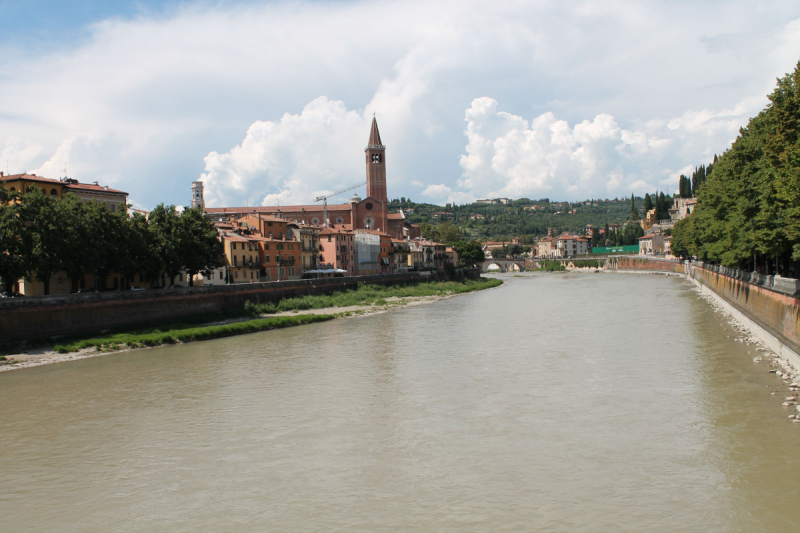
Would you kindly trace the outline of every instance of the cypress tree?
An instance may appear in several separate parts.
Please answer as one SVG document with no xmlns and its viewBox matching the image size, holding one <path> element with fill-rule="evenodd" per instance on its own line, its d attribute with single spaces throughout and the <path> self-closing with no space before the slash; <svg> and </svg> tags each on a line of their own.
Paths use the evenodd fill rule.
<svg viewBox="0 0 800 533">
<path fill-rule="evenodd" d="M 648 192 L 645 196 L 644 199 L 644 208 L 643 206 L 644 214 L 645 217 L 651 209 L 653 209 L 653 205 L 652 200 Z"/>
<path fill-rule="evenodd" d="M 639 220 L 640 217 L 637 209 L 635 206 L 635 199 L 633 194 L 632 193 L 631 200 L 631 220 Z"/>
</svg>

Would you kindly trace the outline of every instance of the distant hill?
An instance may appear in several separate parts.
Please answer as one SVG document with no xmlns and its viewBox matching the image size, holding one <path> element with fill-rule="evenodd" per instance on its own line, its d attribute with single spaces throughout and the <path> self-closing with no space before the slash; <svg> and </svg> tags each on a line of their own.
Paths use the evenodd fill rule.
<svg viewBox="0 0 800 533">
<path fill-rule="evenodd" d="M 446 221 L 451 222 L 463 230 L 470 239 L 487 240 L 500 240 L 517 236 L 522 237 L 524 242 L 547 234 L 549 227 L 557 232 L 566 231 L 582 234 L 587 224 L 600 228 L 607 223 L 624 223 L 631 215 L 630 197 L 617 199 L 599 199 L 576 202 L 551 202 L 547 199 L 535 200 L 524 198 L 509 201 L 508 205 L 498 204 L 488 205 L 482 204 L 450 205 L 441 206 L 425 203 L 417 203 L 405 198 L 390 200 L 389 212 L 404 211 L 409 221 L 415 224 L 436 224 Z M 642 217 L 644 200 L 636 196 L 635 204 Z"/>
</svg>

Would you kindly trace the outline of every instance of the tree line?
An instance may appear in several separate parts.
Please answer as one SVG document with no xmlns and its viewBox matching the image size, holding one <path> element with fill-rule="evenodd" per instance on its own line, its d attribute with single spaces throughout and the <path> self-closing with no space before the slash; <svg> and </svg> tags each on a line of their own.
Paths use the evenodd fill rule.
<svg viewBox="0 0 800 533">
<path fill-rule="evenodd" d="M 800 61 L 794 71 L 777 80 L 777 86 L 769 97 L 770 103 L 744 127 L 730 148 L 715 160 L 712 173 L 709 167 L 701 175 L 695 193 L 698 203 L 692 215 L 676 224 L 672 244 L 673 254 L 685 257 L 691 256 L 730 267 L 750 268 L 769 274 L 795 275 L 800 259 Z"/>
<path fill-rule="evenodd" d="M 175 206 L 159 205 L 146 217 L 139 213 L 129 214 L 123 210 L 112 212 L 96 201 L 84 202 L 70 193 L 61 198 L 49 197 L 33 186 L 26 194 L 6 191 L 0 183 L 0 283 L 10 292 L 21 278 L 42 281 L 45 294 L 50 294 L 50 279 L 59 272 L 65 272 L 74 292 L 86 275 L 95 275 L 96 289 L 103 290 L 106 277 L 119 273 L 130 283 L 138 273 L 149 281 L 173 282 L 182 270 L 191 276 L 224 265 L 223 247 L 215 227 L 200 208 L 187 208 L 179 213 Z"/>
</svg>

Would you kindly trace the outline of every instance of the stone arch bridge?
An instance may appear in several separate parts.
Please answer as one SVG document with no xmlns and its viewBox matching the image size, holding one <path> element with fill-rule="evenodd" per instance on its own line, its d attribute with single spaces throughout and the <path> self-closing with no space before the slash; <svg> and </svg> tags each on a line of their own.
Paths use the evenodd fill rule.
<svg viewBox="0 0 800 533">
<path fill-rule="evenodd" d="M 498 271 L 502 273 L 511 272 L 518 272 L 526 270 L 526 259 L 487 259 L 486 261 L 480 264 L 480 269 L 483 274 L 490 271 Z"/>
</svg>

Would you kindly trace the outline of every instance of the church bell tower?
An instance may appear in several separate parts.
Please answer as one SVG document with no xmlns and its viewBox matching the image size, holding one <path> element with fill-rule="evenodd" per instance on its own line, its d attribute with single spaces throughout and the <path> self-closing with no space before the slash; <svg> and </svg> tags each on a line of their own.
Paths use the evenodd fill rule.
<svg viewBox="0 0 800 533">
<path fill-rule="evenodd" d="M 368 144 L 365 150 L 366 156 L 366 170 L 367 196 L 382 202 L 388 202 L 386 182 L 385 149 L 386 147 L 382 144 L 376 119 L 373 115 L 373 119 Z"/>
<path fill-rule="evenodd" d="M 194 181 L 196 182 L 192 182 L 192 200 L 191 207 L 195 207 L 200 206 L 205 209 L 203 194 L 203 182 L 199 181 Z"/>
</svg>

